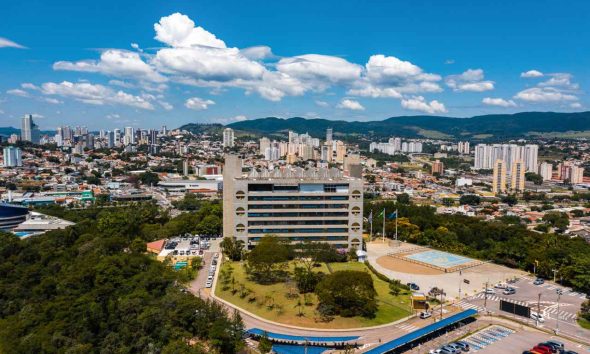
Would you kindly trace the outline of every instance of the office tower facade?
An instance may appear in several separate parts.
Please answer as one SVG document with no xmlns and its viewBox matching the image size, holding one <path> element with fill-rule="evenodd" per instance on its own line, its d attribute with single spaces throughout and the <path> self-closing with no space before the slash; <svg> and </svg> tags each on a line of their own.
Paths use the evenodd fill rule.
<svg viewBox="0 0 590 354">
<path fill-rule="evenodd" d="M 190 160 L 187 159 L 183 160 L 183 174 L 184 176 L 188 176 L 189 174 L 189 161 Z"/>
<path fill-rule="evenodd" d="M 434 175 L 435 174 L 443 175 L 444 173 L 444 163 L 439 160 L 437 160 L 432 163 L 431 173 Z"/>
<path fill-rule="evenodd" d="M 108 149 L 109 148 L 113 148 L 115 145 L 115 133 L 111 131 L 108 131 L 106 135 L 106 140 Z"/>
<path fill-rule="evenodd" d="M 235 156 L 226 156 L 223 184 L 224 237 L 233 237 L 244 242 L 248 248 L 253 247 L 263 236 L 271 234 L 293 243 L 305 241 L 327 242 L 341 248 L 360 247 L 362 240 L 363 183 L 361 179 L 346 177 L 337 169 L 314 169 L 306 170 L 299 168 L 292 169 L 253 171 L 246 175 L 242 174 L 240 159 Z"/>
<path fill-rule="evenodd" d="M 332 142 L 333 138 L 333 130 L 332 128 L 328 128 L 326 131 L 326 142 Z"/>
<path fill-rule="evenodd" d="M 492 189 L 493 193 L 498 194 L 506 192 L 506 166 L 504 160 L 499 159 L 495 161 L 493 168 L 493 172 Z"/>
<path fill-rule="evenodd" d="M 38 144 L 40 139 L 40 132 L 38 126 L 34 122 L 32 115 L 28 114 L 23 117 L 21 123 L 21 140 L 30 142 Z"/>
<path fill-rule="evenodd" d="M 538 174 L 542 176 L 544 181 L 551 180 L 552 178 L 553 172 L 553 168 L 552 164 L 545 162 L 544 162 L 539 165 L 539 170 Z"/>
<path fill-rule="evenodd" d="M 525 164 L 523 160 L 516 160 L 512 162 L 511 175 L 511 189 L 516 192 L 520 192 L 524 191 L 525 187 L 525 172 L 526 168 Z"/>
<path fill-rule="evenodd" d="M 223 147 L 227 147 L 230 148 L 234 146 L 234 142 L 235 136 L 234 138 L 234 133 L 233 129 L 229 128 L 225 128 L 223 132 Z"/>
<path fill-rule="evenodd" d="M 114 143 L 116 147 L 119 147 L 121 144 L 121 130 L 117 128 L 113 130 L 114 134 Z"/>
<path fill-rule="evenodd" d="M 134 128 L 132 127 L 125 127 L 124 130 L 124 138 L 123 136 L 124 144 L 125 146 L 133 144 L 135 144 L 135 137 Z"/>
<path fill-rule="evenodd" d="M 22 165 L 22 153 L 20 148 L 11 146 L 10 146 L 3 148 L 3 166 L 6 167 L 21 167 Z"/>
</svg>

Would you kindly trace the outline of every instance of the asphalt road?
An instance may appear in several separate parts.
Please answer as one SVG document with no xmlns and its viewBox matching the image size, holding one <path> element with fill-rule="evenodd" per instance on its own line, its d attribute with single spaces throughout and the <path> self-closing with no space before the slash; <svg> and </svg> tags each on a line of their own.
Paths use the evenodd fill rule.
<svg viewBox="0 0 590 354">
<path fill-rule="evenodd" d="M 590 331 L 582 328 L 576 322 L 578 312 L 582 303 L 586 299 L 586 295 L 573 291 L 569 288 L 563 287 L 552 282 L 546 282 L 542 285 L 537 286 L 533 284 L 534 278 L 524 277 L 514 284 L 509 285 L 516 289 L 516 294 L 510 295 L 502 295 L 502 289 L 495 289 L 495 294 L 489 294 L 486 296 L 483 292 L 462 300 L 457 303 L 464 308 L 474 308 L 481 312 L 490 311 L 496 314 L 511 316 L 509 313 L 500 311 L 499 306 L 501 299 L 508 299 L 531 307 L 531 312 L 537 312 L 539 308 L 541 314 L 545 317 L 545 322 L 538 326 L 555 331 L 559 328 L 559 333 L 579 338 L 587 341 L 590 336 Z M 534 320 L 518 316 L 512 316 L 516 319 L 535 325 Z M 562 292 L 558 302 L 558 289 Z"/>
</svg>

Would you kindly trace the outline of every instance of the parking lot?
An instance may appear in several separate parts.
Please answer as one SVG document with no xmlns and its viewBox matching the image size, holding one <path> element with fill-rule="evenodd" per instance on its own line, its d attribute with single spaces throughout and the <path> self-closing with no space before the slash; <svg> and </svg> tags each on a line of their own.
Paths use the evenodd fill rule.
<svg viewBox="0 0 590 354">
<path fill-rule="evenodd" d="M 582 303 L 586 299 L 586 295 L 551 282 L 546 282 L 541 285 L 534 285 L 532 277 L 522 277 L 516 283 L 508 285 L 515 289 L 517 293 L 510 295 L 504 295 L 502 289 L 494 289 L 494 294 L 486 294 L 482 292 L 458 302 L 463 308 L 474 308 L 481 312 L 489 311 L 500 315 L 511 316 L 508 312 L 500 311 L 499 304 L 501 299 L 507 299 L 530 307 L 532 312 L 540 312 L 544 318 L 544 322 L 539 325 L 548 329 L 555 330 L 559 329 L 559 332 L 585 339 L 590 338 L 590 331 L 585 330 L 578 326 L 576 321 L 578 312 Z M 536 321 L 522 317 L 513 316 L 519 320 L 534 325 Z M 558 291 L 562 293 L 558 297 Z"/>
</svg>

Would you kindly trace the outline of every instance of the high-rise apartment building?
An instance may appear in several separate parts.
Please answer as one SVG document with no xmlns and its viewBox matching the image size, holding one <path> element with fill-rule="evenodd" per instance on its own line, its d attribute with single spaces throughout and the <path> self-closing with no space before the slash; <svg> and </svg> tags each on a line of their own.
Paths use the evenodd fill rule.
<svg viewBox="0 0 590 354">
<path fill-rule="evenodd" d="M 333 138 L 333 130 L 332 128 L 328 128 L 326 131 L 326 142 L 332 142 Z"/>
<path fill-rule="evenodd" d="M 552 164 L 545 162 L 544 162 L 539 165 L 539 172 L 537 173 L 543 177 L 543 181 L 551 180 L 552 178 L 553 172 L 553 168 Z"/>
<path fill-rule="evenodd" d="M 17 147 L 10 146 L 3 148 L 3 166 L 6 167 L 21 167 L 22 165 L 22 160 L 21 149 Z"/>
<path fill-rule="evenodd" d="M 263 236 L 272 234 L 294 243 L 305 241 L 327 242 L 341 248 L 360 247 L 362 241 L 363 205 L 363 183 L 361 179 L 346 177 L 337 169 L 313 169 L 305 170 L 301 168 L 266 170 L 259 172 L 254 170 L 245 176 L 242 172 L 242 161 L 237 156 L 227 155 L 225 161 L 223 176 L 223 209 L 224 237 L 234 237 L 244 242 L 251 249 Z"/>
<path fill-rule="evenodd" d="M 524 161 L 527 172 L 537 172 L 538 145 L 496 144 L 491 145 L 483 144 L 478 144 L 475 149 L 474 169 L 493 169 L 496 160 L 500 159 L 504 161 L 509 170 L 512 166 L 512 162 L 518 160 Z"/>
<path fill-rule="evenodd" d="M 493 172 L 492 189 L 493 193 L 498 194 L 506 192 L 506 165 L 504 161 L 499 159 L 495 161 L 493 168 Z"/>
<path fill-rule="evenodd" d="M 40 132 L 38 126 L 34 122 L 32 115 L 28 114 L 23 117 L 21 123 L 21 140 L 30 142 L 38 144 L 40 139 Z"/>
<path fill-rule="evenodd" d="M 523 160 L 516 160 L 512 162 L 511 175 L 511 185 L 510 187 L 513 191 L 520 192 L 524 191 L 525 187 L 525 173 L 526 167 Z"/>
<path fill-rule="evenodd" d="M 223 147 L 228 147 L 230 148 L 234 146 L 234 142 L 235 136 L 234 138 L 234 133 L 233 129 L 229 128 L 225 128 L 223 132 Z"/>
<path fill-rule="evenodd" d="M 432 170 L 431 172 L 433 175 L 436 174 L 442 175 L 444 172 L 444 164 L 440 160 L 436 160 L 436 161 L 432 163 Z"/>
<path fill-rule="evenodd" d="M 457 149 L 460 154 L 468 155 L 470 152 L 470 143 L 467 141 L 459 141 L 457 145 Z"/>
<path fill-rule="evenodd" d="M 259 140 L 259 154 L 261 155 L 265 155 L 267 147 L 268 148 L 270 148 L 270 143 L 271 145 L 270 139 L 264 137 Z"/>
<path fill-rule="evenodd" d="M 126 146 L 128 145 L 135 144 L 135 139 L 134 128 L 132 127 L 125 127 L 124 132 L 124 145 Z"/>
</svg>

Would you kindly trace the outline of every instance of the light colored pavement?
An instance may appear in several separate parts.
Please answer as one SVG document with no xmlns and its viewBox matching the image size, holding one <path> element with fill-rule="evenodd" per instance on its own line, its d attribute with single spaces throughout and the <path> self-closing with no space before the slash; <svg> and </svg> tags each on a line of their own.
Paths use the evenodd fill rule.
<svg viewBox="0 0 590 354">
<path fill-rule="evenodd" d="M 573 291 L 569 288 L 550 282 L 538 286 L 533 284 L 533 278 L 528 276 L 522 278 L 514 284 L 509 285 L 516 289 L 516 294 L 510 295 L 503 295 L 501 289 L 496 289 L 496 294 L 487 294 L 481 293 L 459 301 L 457 304 L 464 308 L 474 308 L 481 312 L 484 312 L 484 304 L 488 311 L 507 316 L 510 314 L 499 310 L 499 304 L 501 299 L 506 299 L 510 301 L 515 301 L 531 307 L 531 311 L 538 312 L 537 307 L 545 318 L 545 322 L 540 324 L 541 328 L 552 330 L 559 328 L 559 333 L 583 340 L 589 341 L 590 337 L 590 330 L 583 329 L 576 322 L 577 314 L 580 309 L 580 305 L 585 300 L 586 295 Z M 531 319 L 525 318 L 518 316 L 513 317 L 534 326 L 535 322 Z M 558 301 L 557 290 L 559 289 L 562 293 Z M 541 294 L 540 302 L 538 295 Z"/>
<path fill-rule="evenodd" d="M 383 243 L 380 241 L 375 241 L 367 244 L 368 259 L 370 263 L 375 269 L 388 277 L 401 280 L 404 283 L 412 282 L 418 284 L 421 292 L 427 293 L 432 287 L 442 288 L 447 295 L 447 299 L 457 299 L 470 296 L 482 291 L 485 287 L 486 283 L 493 284 L 515 277 L 522 277 L 528 273 L 498 265 L 487 263 L 457 272 L 436 274 L 432 275 L 412 274 L 385 268 L 376 261 L 381 257 L 386 257 L 390 253 L 405 248 L 409 250 L 415 248 L 415 245 L 400 242 L 400 246 L 390 246 L 389 243 Z M 466 279 L 470 284 L 465 283 Z"/>
</svg>

